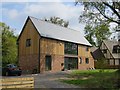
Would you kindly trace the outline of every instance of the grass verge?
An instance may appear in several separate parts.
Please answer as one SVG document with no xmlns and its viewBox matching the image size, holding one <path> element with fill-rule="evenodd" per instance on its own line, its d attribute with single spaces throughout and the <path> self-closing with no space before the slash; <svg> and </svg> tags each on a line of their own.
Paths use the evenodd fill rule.
<svg viewBox="0 0 120 90">
<path fill-rule="evenodd" d="M 120 73 L 115 71 L 117 71 L 117 69 L 102 70 L 98 69 L 100 70 L 90 70 L 82 71 L 76 70 L 72 71 L 70 75 L 68 77 L 70 78 L 67 80 L 60 80 L 63 82 L 70 84 L 78 85 L 86 88 L 103 88 L 116 89 L 120 89 Z"/>
</svg>

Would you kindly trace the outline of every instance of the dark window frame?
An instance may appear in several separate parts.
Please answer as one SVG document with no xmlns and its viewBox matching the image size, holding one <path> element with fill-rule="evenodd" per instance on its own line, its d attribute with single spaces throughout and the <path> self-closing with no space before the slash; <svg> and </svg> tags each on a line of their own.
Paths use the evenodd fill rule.
<svg viewBox="0 0 120 90">
<path fill-rule="evenodd" d="M 115 45 L 114 47 L 113 45 L 113 49 L 112 53 L 120 53 L 120 46 L 119 45 Z"/>
<path fill-rule="evenodd" d="M 89 51 L 89 47 L 86 47 L 86 51 Z"/>
<path fill-rule="evenodd" d="M 80 58 L 80 64 L 82 64 L 82 58 L 80 56 L 79 60 Z"/>
<path fill-rule="evenodd" d="M 30 47 L 31 45 L 31 39 L 26 39 L 26 47 Z"/>
<path fill-rule="evenodd" d="M 69 42 L 64 42 L 64 53 L 67 54 L 74 55 L 78 55 L 78 44 L 73 43 Z"/>
<path fill-rule="evenodd" d="M 85 58 L 85 63 L 88 64 L 89 64 L 89 58 Z"/>
</svg>

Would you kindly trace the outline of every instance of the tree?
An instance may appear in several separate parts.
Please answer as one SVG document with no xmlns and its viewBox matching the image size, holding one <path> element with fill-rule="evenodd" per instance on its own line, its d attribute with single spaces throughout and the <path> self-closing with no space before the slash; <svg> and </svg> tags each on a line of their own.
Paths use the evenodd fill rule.
<svg viewBox="0 0 120 90">
<path fill-rule="evenodd" d="M 58 18 L 60 17 L 50 17 L 50 19 L 46 19 L 45 17 L 45 21 L 50 22 L 56 24 L 57 24 L 64 27 L 68 27 L 69 23 L 68 21 L 63 21 L 65 20 Z"/>
<path fill-rule="evenodd" d="M 15 63 L 13 64 L 17 63 L 17 47 L 16 42 L 17 38 L 14 34 L 13 31 L 9 28 L 10 27 L 5 24 L 6 23 L 1 23 L 0 21 L 0 26 L 2 26 L 2 65 L 5 66 L 5 65 L 11 63 Z"/>
<path fill-rule="evenodd" d="M 98 25 L 94 27 L 93 27 L 89 24 L 86 25 L 84 30 L 86 35 L 87 36 L 85 36 L 88 41 L 94 46 L 99 46 L 103 40 L 109 39 L 108 38 L 111 34 L 109 29 L 109 25 L 107 23 L 107 25 L 103 23 L 103 24 Z M 96 39 L 96 40 L 95 41 L 95 39 Z"/>
<path fill-rule="evenodd" d="M 109 0 L 105 2 L 102 2 L 103 1 L 101 0 L 101 2 L 85 2 L 76 1 L 76 5 L 80 4 L 84 6 L 84 10 L 82 14 L 80 15 L 79 20 L 81 22 L 87 23 L 86 24 L 85 30 L 86 36 L 86 37 L 91 43 L 92 44 L 94 45 L 94 41 L 93 36 L 96 40 L 97 38 L 97 44 L 99 45 L 102 39 L 103 40 L 108 38 L 109 35 L 110 37 L 110 31 L 109 29 L 110 25 L 108 24 L 112 23 L 116 23 L 116 28 L 118 29 L 119 24 L 120 26 L 120 2 L 112 2 Z"/>
<path fill-rule="evenodd" d="M 84 7 L 84 11 L 82 15 L 80 15 L 80 19 L 83 21 L 87 22 L 88 23 L 96 23 L 109 22 L 113 22 L 120 25 L 120 4 L 119 0 L 116 0 L 116 2 L 113 1 L 112 3 L 111 0 L 109 0 L 105 2 L 103 2 L 103 0 L 100 1 L 102 2 L 81 2 L 77 1 L 76 4 L 79 3 L 83 5 Z"/>
</svg>

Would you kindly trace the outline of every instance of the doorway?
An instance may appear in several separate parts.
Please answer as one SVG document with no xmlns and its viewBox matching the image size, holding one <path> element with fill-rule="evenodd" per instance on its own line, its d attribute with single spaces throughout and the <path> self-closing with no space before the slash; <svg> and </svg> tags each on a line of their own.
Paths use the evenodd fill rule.
<svg viewBox="0 0 120 90">
<path fill-rule="evenodd" d="M 45 70 L 47 71 L 51 70 L 51 63 L 52 61 L 51 56 L 46 56 L 45 61 Z"/>
</svg>

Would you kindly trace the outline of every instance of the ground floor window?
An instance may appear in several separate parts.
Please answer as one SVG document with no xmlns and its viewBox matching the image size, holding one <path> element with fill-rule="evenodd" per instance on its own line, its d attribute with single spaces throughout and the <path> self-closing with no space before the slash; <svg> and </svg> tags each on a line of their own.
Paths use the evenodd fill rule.
<svg viewBox="0 0 120 90">
<path fill-rule="evenodd" d="M 78 69 L 78 58 L 70 57 L 65 57 L 64 62 L 64 68 L 68 70 L 74 69 Z"/>
<path fill-rule="evenodd" d="M 115 60 L 115 65 L 119 65 L 119 60 Z"/>
<path fill-rule="evenodd" d="M 86 58 L 85 60 L 86 64 L 89 64 L 89 58 Z"/>
<path fill-rule="evenodd" d="M 109 63 L 111 64 L 109 65 L 114 65 L 114 60 L 112 59 L 110 59 Z"/>
</svg>

